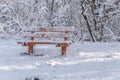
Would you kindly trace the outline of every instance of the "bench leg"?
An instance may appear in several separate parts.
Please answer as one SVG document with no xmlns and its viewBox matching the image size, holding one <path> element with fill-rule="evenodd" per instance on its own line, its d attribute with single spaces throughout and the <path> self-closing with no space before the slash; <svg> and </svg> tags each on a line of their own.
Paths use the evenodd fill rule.
<svg viewBox="0 0 120 80">
<path fill-rule="evenodd" d="M 28 44 L 28 54 L 31 55 L 29 54 L 33 53 L 33 45 L 32 44 Z"/>
<path fill-rule="evenodd" d="M 29 44 L 28 47 L 28 53 L 30 56 L 31 50 Z"/>
<path fill-rule="evenodd" d="M 61 54 L 64 55 L 66 54 L 66 47 L 61 47 Z"/>
</svg>

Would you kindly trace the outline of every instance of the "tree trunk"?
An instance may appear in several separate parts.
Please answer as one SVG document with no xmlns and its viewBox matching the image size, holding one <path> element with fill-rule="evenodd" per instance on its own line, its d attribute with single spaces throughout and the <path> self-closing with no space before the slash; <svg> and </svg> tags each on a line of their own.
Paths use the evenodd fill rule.
<svg viewBox="0 0 120 80">
<path fill-rule="evenodd" d="M 53 27 L 52 16 L 53 16 L 54 4 L 54 0 L 52 0 L 51 6 L 51 10 L 50 13 L 51 11 L 50 22 L 50 26 Z"/>
<path fill-rule="evenodd" d="M 93 42 L 95 42 L 95 40 L 92 33 L 91 27 L 89 23 L 86 15 L 84 14 L 85 10 L 83 5 L 84 1 L 82 3 L 81 1 L 82 12 L 83 13 L 81 13 L 87 25 L 88 30 L 92 39 Z"/>
</svg>

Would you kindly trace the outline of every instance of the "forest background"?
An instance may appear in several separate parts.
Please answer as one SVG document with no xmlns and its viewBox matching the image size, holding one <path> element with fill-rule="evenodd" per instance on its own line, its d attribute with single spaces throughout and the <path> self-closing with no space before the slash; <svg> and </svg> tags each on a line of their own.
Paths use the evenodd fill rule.
<svg viewBox="0 0 120 80">
<path fill-rule="evenodd" d="M 64 26 L 66 27 L 70 27 L 74 26 L 75 28 L 73 41 L 79 42 L 82 41 L 104 42 L 107 42 L 120 41 L 120 0 L 0 0 L 0 39 L 6 39 L 15 38 L 17 34 L 19 34 L 24 28 L 35 27 L 60 27 Z"/>
</svg>

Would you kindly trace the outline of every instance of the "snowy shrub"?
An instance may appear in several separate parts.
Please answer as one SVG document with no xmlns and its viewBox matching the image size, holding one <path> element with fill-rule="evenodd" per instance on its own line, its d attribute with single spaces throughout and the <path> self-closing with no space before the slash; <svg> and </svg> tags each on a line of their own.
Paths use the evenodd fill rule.
<svg viewBox="0 0 120 80">
<path fill-rule="evenodd" d="M 11 35 L 15 35 L 18 31 L 19 33 L 20 27 L 19 25 L 16 21 L 15 23 L 14 17 L 14 13 L 12 8 L 4 5 L 1 5 L 0 8 L 0 31 L 1 35 L 0 33 L 0 38 L 9 38 L 13 36 Z"/>
</svg>

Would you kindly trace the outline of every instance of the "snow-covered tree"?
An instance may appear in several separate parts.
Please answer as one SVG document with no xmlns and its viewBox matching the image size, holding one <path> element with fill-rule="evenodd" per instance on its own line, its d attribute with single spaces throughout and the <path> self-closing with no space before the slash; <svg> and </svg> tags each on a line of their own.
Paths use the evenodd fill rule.
<svg viewBox="0 0 120 80">
<path fill-rule="evenodd" d="M 120 5 L 119 7 L 120 1 L 120 0 L 0 0 L 0 33 L 1 37 L 6 37 L 11 36 L 17 33 L 19 33 L 19 31 L 27 27 L 32 27 L 30 26 L 37 27 L 45 26 L 48 27 L 56 27 L 65 26 L 69 27 L 73 26 L 75 27 L 74 36 L 74 40 L 77 41 L 87 41 L 85 40 L 94 41 L 104 41 L 119 40 L 119 22 L 120 14 L 119 16 L 120 9 Z"/>
</svg>

